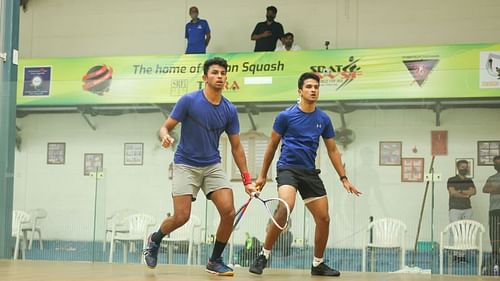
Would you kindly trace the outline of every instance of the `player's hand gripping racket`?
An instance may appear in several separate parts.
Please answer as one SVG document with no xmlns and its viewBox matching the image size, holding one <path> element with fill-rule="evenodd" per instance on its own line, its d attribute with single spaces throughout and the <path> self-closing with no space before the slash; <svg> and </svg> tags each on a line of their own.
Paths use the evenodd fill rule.
<svg viewBox="0 0 500 281">
<path fill-rule="evenodd" d="M 249 205 L 253 198 L 255 198 L 255 194 L 257 194 L 260 190 L 261 187 L 257 187 L 257 192 L 252 194 L 246 202 L 240 207 L 236 213 L 235 218 L 233 225 L 233 230 L 236 229 L 237 226 L 241 220 L 247 209 Z"/>
</svg>

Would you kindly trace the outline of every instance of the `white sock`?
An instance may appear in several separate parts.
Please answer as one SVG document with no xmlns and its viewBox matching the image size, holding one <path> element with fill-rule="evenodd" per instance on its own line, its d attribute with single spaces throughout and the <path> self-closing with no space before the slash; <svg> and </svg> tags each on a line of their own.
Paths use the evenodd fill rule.
<svg viewBox="0 0 500 281">
<path fill-rule="evenodd" d="M 263 255 L 267 258 L 265 259 L 269 259 L 269 257 L 271 250 L 268 250 L 263 247 L 261 253 Z"/>
<path fill-rule="evenodd" d="M 317 267 L 319 264 L 323 263 L 324 259 L 323 258 L 319 258 L 315 257 L 313 259 L 313 264 L 312 262 L 313 267 Z"/>
</svg>

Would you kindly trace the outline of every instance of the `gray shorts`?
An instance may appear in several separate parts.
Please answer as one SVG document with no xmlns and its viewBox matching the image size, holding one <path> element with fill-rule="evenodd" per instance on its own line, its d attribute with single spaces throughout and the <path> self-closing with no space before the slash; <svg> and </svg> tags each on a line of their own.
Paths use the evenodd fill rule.
<svg viewBox="0 0 500 281">
<path fill-rule="evenodd" d="M 214 164 L 204 167 L 197 167 L 181 164 L 174 164 L 173 173 L 172 197 L 183 195 L 191 195 L 193 201 L 195 201 L 199 190 L 202 189 L 207 199 L 210 199 L 210 194 L 219 189 L 230 188 L 230 184 L 228 180 L 225 172 L 222 168 L 221 163 Z"/>
</svg>

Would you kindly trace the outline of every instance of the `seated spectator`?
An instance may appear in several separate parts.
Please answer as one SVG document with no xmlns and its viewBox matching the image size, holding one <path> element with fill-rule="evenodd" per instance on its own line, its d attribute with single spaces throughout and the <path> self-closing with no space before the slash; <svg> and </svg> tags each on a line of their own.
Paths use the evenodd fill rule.
<svg viewBox="0 0 500 281">
<path fill-rule="evenodd" d="M 283 44 L 280 46 L 276 47 L 275 51 L 296 51 L 301 50 L 301 47 L 295 44 L 294 43 L 294 37 L 293 33 L 289 32 L 285 34 L 284 34 L 282 42 Z"/>
</svg>

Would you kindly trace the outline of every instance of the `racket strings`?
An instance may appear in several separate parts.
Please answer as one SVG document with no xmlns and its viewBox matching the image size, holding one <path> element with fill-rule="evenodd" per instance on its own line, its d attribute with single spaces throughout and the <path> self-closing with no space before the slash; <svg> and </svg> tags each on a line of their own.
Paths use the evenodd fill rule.
<svg viewBox="0 0 500 281">
<path fill-rule="evenodd" d="M 289 219 L 290 214 L 290 210 L 288 206 L 284 201 L 276 199 L 270 199 L 265 202 L 265 205 L 267 209 L 270 216 L 270 220 L 269 223 L 274 223 L 279 229 L 283 229 L 287 226 Z"/>
</svg>

